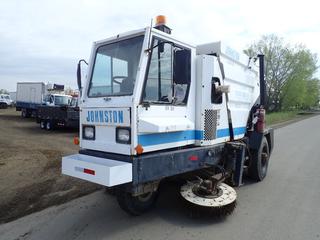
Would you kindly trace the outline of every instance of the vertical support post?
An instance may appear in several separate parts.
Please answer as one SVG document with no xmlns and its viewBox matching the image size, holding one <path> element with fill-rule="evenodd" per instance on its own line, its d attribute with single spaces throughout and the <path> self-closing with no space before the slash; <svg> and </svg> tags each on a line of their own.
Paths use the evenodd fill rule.
<svg viewBox="0 0 320 240">
<path fill-rule="evenodd" d="M 231 181 L 232 185 L 238 187 L 242 185 L 243 183 L 243 175 L 245 158 L 246 148 L 246 144 L 248 143 L 234 142 L 228 142 L 226 145 L 226 149 L 227 153 L 226 157 L 227 157 L 226 167 L 225 167 L 227 171 L 231 172 Z"/>
<path fill-rule="evenodd" d="M 266 104 L 266 91 L 265 74 L 265 70 L 264 55 L 262 54 L 258 54 L 259 62 L 259 70 L 260 88 L 260 105 L 265 106 Z"/>
</svg>

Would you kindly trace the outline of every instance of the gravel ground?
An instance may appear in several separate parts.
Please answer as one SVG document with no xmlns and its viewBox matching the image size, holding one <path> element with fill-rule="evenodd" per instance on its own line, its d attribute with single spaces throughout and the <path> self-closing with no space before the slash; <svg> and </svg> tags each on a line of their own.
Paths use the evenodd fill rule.
<svg viewBox="0 0 320 240">
<path fill-rule="evenodd" d="M 78 135 L 78 130 L 66 129 L 59 129 L 49 132 L 41 129 L 34 119 L 22 119 L 19 112 L 14 109 L 0 109 L 0 214 L 0 223 L 7 222 L 17 218 L 45 208 L 54 205 L 59 204 L 92 192 L 100 187 L 94 184 L 61 175 L 61 157 L 65 155 L 76 153 L 79 147 L 73 144 L 73 137 Z"/>
</svg>

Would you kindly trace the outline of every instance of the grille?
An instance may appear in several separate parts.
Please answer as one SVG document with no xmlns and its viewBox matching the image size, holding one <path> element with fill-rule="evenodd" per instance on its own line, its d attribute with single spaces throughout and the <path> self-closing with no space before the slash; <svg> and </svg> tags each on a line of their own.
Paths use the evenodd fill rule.
<svg viewBox="0 0 320 240">
<path fill-rule="evenodd" d="M 204 127 L 204 140 L 212 140 L 216 138 L 217 119 L 217 110 L 215 110 L 207 109 L 206 111 L 205 109 Z"/>
<path fill-rule="evenodd" d="M 79 119 L 79 112 L 78 111 L 74 111 L 72 110 L 67 112 L 67 117 L 70 119 Z"/>
</svg>

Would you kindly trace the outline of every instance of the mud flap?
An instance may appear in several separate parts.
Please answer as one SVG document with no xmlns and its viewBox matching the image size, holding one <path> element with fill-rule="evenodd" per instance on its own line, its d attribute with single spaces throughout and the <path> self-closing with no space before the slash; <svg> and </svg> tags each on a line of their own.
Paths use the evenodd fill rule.
<svg viewBox="0 0 320 240">
<path fill-rule="evenodd" d="M 269 148 L 269 152 L 271 153 L 273 149 L 274 143 L 274 129 L 270 128 L 268 129 L 267 129 L 262 133 L 255 132 L 255 131 L 250 134 L 249 139 L 249 145 L 250 149 L 257 150 L 259 150 L 261 145 L 262 140 L 264 136 L 266 137 L 268 142 Z"/>
</svg>

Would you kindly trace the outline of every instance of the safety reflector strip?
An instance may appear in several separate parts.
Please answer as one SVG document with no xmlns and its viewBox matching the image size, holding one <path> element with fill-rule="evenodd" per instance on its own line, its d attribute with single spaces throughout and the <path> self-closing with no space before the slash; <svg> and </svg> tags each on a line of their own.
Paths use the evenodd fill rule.
<svg viewBox="0 0 320 240">
<path fill-rule="evenodd" d="M 84 168 L 83 172 L 88 174 L 95 175 L 95 171 L 93 170 Z"/>
<path fill-rule="evenodd" d="M 190 161 L 195 161 L 200 160 L 197 158 L 199 157 L 195 155 L 191 155 L 189 158 Z"/>
<path fill-rule="evenodd" d="M 92 175 L 95 175 L 95 171 L 90 169 L 79 167 L 76 166 L 75 169 L 75 171 L 81 172 Z"/>
</svg>

